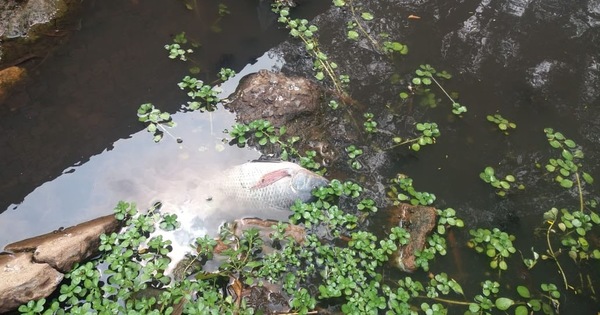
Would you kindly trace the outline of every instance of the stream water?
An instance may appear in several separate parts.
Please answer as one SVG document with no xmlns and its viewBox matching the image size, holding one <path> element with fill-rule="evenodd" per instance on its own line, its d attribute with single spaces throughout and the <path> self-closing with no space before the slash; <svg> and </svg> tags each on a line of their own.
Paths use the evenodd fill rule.
<svg viewBox="0 0 600 315">
<path fill-rule="evenodd" d="M 392 178 L 399 172 L 414 178 L 416 190 L 436 193 L 438 208 L 453 207 L 467 223 L 467 228 L 498 226 L 517 237 L 516 247 L 527 250 L 533 246 L 543 251 L 543 238 L 535 237 L 533 231 L 543 225 L 542 214 L 552 207 L 577 207 L 575 191 L 562 189 L 542 169 L 547 160 L 557 154 L 547 143 L 542 128 L 551 127 L 573 139 L 585 150 L 584 169 L 599 180 L 600 128 L 600 93 L 596 90 L 600 83 L 600 2 L 591 0 L 571 3 L 555 0 L 454 1 L 441 4 L 436 1 L 399 1 L 382 1 L 367 8 L 377 17 L 387 20 L 387 30 L 409 46 L 410 54 L 383 71 L 377 61 L 360 59 L 366 44 L 331 40 L 344 27 L 333 12 L 321 21 L 325 48 L 337 51 L 337 60 L 353 79 L 351 95 L 377 114 L 382 128 L 398 116 L 384 114 L 391 107 L 401 114 L 409 132 L 413 121 L 435 121 L 440 125 L 442 136 L 433 144 L 414 154 L 405 149 L 389 152 L 382 166 L 378 159 L 361 160 L 368 170 L 376 170 L 381 178 Z M 176 86 L 190 65 L 168 59 L 163 44 L 170 43 L 174 35 L 184 30 L 188 37 L 203 44 L 196 55 L 204 77 L 223 66 L 250 72 L 263 68 L 296 67 L 264 52 L 288 36 L 276 26 L 259 1 L 224 1 L 232 12 L 219 21 L 217 1 L 198 1 L 190 11 L 179 1 L 156 3 L 104 1 L 85 1 L 76 28 L 69 33 L 69 39 L 32 72 L 26 87 L 9 98 L 10 110 L 0 114 L 0 159 L 4 162 L 0 172 L 0 245 L 107 214 L 119 199 L 135 200 L 144 208 L 160 193 L 187 200 L 183 191 L 225 167 L 258 157 L 255 151 L 232 148 L 222 142 L 223 130 L 233 124 L 234 116 L 222 110 L 212 114 L 178 113 L 174 118 L 180 126 L 172 131 L 185 142 L 178 144 L 168 136 L 159 144 L 152 143 L 151 137 L 136 120 L 135 112 L 140 103 L 151 102 L 165 111 L 176 112 L 186 96 Z M 397 93 L 405 88 L 387 80 L 393 72 L 405 76 L 424 62 L 455 75 L 446 85 L 447 90 L 460 92 L 460 103 L 469 108 L 463 118 L 454 117 L 446 100 L 434 108 L 402 105 Z M 463 285 L 468 297 L 478 293 L 487 262 L 464 245 L 469 238 L 468 231 L 457 231 L 453 253 L 435 262 Z M 499 173 L 513 173 L 526 189 L 507 198 L 498 197 L 477 175 L 487 166 L 493 166 Z M 516 257 L 509 268 L 521 271 L 505 282 L 509 286 L 546 277 L 548 282 L 562 283 L 554 265 L 547 264 L 528 272 Z M 600 308 L 597 300 L 588 294 L 568 295 L 560 303 L 576 314 L 595 314 Z M 507 137 L 486 120 L 486 115 L 499 113 L 518 125 Z M 309 18 L 329 7 L 329 1 L 303 1 L 296 14 Z M 586 199 L 597 198 L 598 188 L 587 185 Z M 599 280 L 599 271 L 581 267 L 581 272 Z M 236 80 L 223 87 L 225 96 L 235 89 Z M 406 19 L 411 13 L 421 19 Z M 214 33 L 215 24 L 223 31 Z"/>
</svg>

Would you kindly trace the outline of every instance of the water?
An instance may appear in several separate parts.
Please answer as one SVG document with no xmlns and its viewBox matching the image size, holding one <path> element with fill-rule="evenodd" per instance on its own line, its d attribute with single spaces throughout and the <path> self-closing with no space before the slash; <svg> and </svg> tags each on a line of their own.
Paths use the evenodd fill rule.
<svg viewBox="0 0 600 315">
<path fill-rule="evenodd" d="M 547 144 L 542 128 L 552 127 L 578 142 L 586 154 L 583 168 L 599 180 L 600 174 L 596 161 L 600 153 L 598 85 L 600 78 L 597 53 L 600 49 L 598 2 L 584 0 L 571 5 L 560 1 L 483 1 L 440 3 L 432 1 L 381 1 L 367 7 L 378 18 L 385 18 L 388 23 L 380 27 L 410 47 L 411 54 L 390 65 L 384 57 L 374 55 L 364 43 L 354 44 L 333 31 L 345 27 L 342 14 L 333 14 L 321 19 L 322 45 L 352 78 L 352 96 L 398 132 L 409 133 L 414 121 L 437 121 L 442 133 L 436 144 L 413 154 L 403 147 L 386 153 L 379 159 L 366 156 L 362 161 L 381 183 L 400 172 L 413 177 L 416 190 L 436 193 L 436 207 L 453 207 L 468 224 L 466 231 L 455 231 L 456 244 L 447 257 L 435 261 L 432 272 L 446 271 L 463 285 L 468 297 L 478 293 L 482 274 L 489 278 L 486 259 L 465 248 L 469 228 L 498 226 L 517 236 L 516 244 L 526 257 L 531 246 L 543 252 L 544 240 L 532 232 L 543 225 L 541 215 L 551 207 L 571 207 L 578 202 L 573 193 L 559 188 L 545 172 L 534 165 L 558 154 Z M 203 43 L 200 61 L 207 74 L 224 65 L 240 69 L 286 35 L 259 22 L 256 1 L 230 2 L 232 24 L 224 23 L 222 36 L 208 30 L 216 18 L 216 2 L 197 4 L 205 10 L 187 11 L 180 3 L 160 4 L 86 2 L 80 31 L 74 32 L 68 42 L 35 70 L 31 84 L 11 98 L 11 110 L 0 116 L 2 175 L 0 209 L 7 209 L 0 217 L 0 244 L 109 212 L 116 200 L 137 194 L 141 206 L 150 203 L 147 192 L 178 190 L 195 180 L 185 169 L 201 174 L 254 157 L 258 153 L 232 149 L 217 152 L 222 129 L 230 126 L 233 117 L 217 112 L 210 121 L 206 114 L 177 115 L 177 135 L 184 138 L 183 148 L 167 137 L 157 146 L 135 120 L 135 110 L 141 103 L 152 102 L 164 110 L 175 111 L 185 98 L 175 85 L 185 73 L 186 65 L 168 60 L 162 46 L 181 30 Z M 455 75 L 444 87 L 460 93 L 460 102 L 470 110 L 460 120 L 450 114 L 450 105 L 445 100 L 435 109 L 403 105 L 396 94 L 406 87 L 389 83 L 391 73 L 406 75 L 424 62 Z M 542 263 L 530 272 L 523 269 L 518 253 L 510 260 L 511 279 L 502 278 L 508 293 L 519 283 L 537 283 L 540 278 L 560 285 L 561 279 L 552 263 Z M 508 198 L 497 197 L 490 186 L 482 182 L 477 175 L 488 165 L 503 173 L 512 172 L 527 189 Z M 586 314 L 597 310 L 597 302 L 569 294 L 562 305 Z M 498 112 L 518 125 L 508 137 L 499 132 L 484 116 Z M 294 58 L 288 58 L 285 68 L 310 75 L 310 65 L 294 63 Z M 593 197 L 599 190 L 592 185 L 585 190 Z M 377 136 L 369 141 L 380 144 L 386 139 Z M 345 168 L 345 176 L 361 178 Z M 420 20 L 405 19 L 410 14 L 421 16 Z M 304 10 L 311 11 L 316 2 L 312 0 Z M 399 115 L 385 116 L 390 107 Z M 355 144 L 368 147 L 369 140 Z M 597 280 L 597 270 L 590 274 Z"/>
<path fill-rule="evenodd" d="M 179 2 L 143 4 L 138 2 L 84 1 L 80 18 L 68 23 L 69 37 L 65 44 L 49 54 L 43 62 L 30 70 L 28 84 L 12 96 L 0 110 L 1 147 L 0 158 L 3 162 L 0 172 L 3 181 L 0 185 L 0 245 L 112 212 L 114 202 L 127 197 L 121 186 L 111 187 L 110 182 L 142 178 L 148 183 L 156 181 L 154 189 L 159 189 L 159 180 L 153 180 L 154 175 L 166 176 L 183 159 L 190 162 L 185 166 L 202 176 L 209 169 L 218 169 L 258 157 L 257 153 L 234 149 L 211 157 L 216 143 L 226 136 L 222 131 L 234 122 L 234 116 L 225 112 L 217 112 L 211 116 L 196 114 L 176 116 L 180 126 L 174 133 L 185 140 L 181 147 L 167 136 L 163 143 L 155 145 L 135 115 L 139 104 L 151 102 L 164 111 L 175 112 L 186 100 L 185 93 L 176 86 L 191 65 L 170 60 L 163 46 L 171 42 L 174 35 L 185 31 L 188 39 L 203 44 L 192 57 L 202 70 L 198 77 L 213 80 L 215 71 L 224 66 L 240 71 L 247 64 L 257 64 L 252 70 L 277 68 L 281 61 L 266 57 L 260 62 L 255 62 L 269 47 L 286 38 L 286 32 L 277 29 L 276 24 L 262 16 L 268 8 L 253 1 L 233 2 L 229 4 L 230 14 L 217 21 L 217 1 L 198 2 L 195 10 L 188 10 Z M 223 97 L 234 91 L 236 82 L 243 74 L 224 88 Z M 139 194 L 140 207 L 151 201 Z M 320 6 L 309 3 L 306 9 L 316 12 Z M 209 28 L 219 24 L 223 33 L 216 33 Z M 228 40 L 218 40 L 225 35 Z"/>
</svg>

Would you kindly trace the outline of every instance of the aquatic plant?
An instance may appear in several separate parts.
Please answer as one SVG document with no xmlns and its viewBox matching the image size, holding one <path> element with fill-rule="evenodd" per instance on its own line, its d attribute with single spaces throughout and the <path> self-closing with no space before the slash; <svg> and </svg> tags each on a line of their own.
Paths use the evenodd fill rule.
<svg viewBox="0 0 600 315">
<path fill-rule="evenodd" d="M 413 205 L 430 205 L 436 200 L 436 196 L 434 194 L 426 192 L 420 192 L 416 191 L 413 187 L 413 179 L 400 173 L 397 177 L 391 180 L 390 190 L 388 192 L 388 197 L 392 200 L 395 205 L 397 205 L 402 202 L 408 202 Z"/>
<path fill-rule="evenodd" d="M 422 97 L 421 101 L 423 105 L 431 107 L 436 107 L 439 101 L 433 92 L 427 87 L 434 83 L 452 103 L 452 113 L 459 116 L 467 111 L 467 108 L 459 103 L 446 91 L 438 80 L 439 79 L 449 79 L 452 77 L 448 72 L 444 71 L 438 72 L 434 67 L 429 64 L 422 64 L 415 72 L 416 76 L 412 78 L 409 88 L 410 93 L 408 92 L 401 92 L 399 95 L 401 99 L 408 99 L 411 93 Z"/>
<path fill-rule="evenodd" d="M 358 161 L 355 159 L 357 158 L 363 154 L 363 150 L 359 148 L 358 149 L 355 145 L 351 145 L 345 148 L 345 149 L 350 159 L 348 162 L 353 169 L 358 170 L 362 168 L 362 164 Z"/>
<path fill-rule="evenodd" d="M 330 61 L 328 57 L 321 49 L 315 34 L 318 30 L 318 27 L 309 23 L 307 19 L 294 19 L 290 18 L 290 8 L 278 3 L 273 3 L 273 11 L 279 15 L 278 21 L 286 26 L 290 31 L 289 33 L 292 37 L 300 39 L 304 44 L 305 49 L 313 59 L 313 69 L 315 73 L 314 77 L 319 81 L 324 80 L 327 76 L 333 85 L 336 92 L 341 96 L 346 95 L 343 85 L 348 83 L 349 77 L 337 73 L 338 65 L 334 62 Z"/>
<path fill-rule="evenodd" d="M 496 189 L 496 194 L 503 197 L 507 195 L 510 191 L 516 188 L 521 190 L 525 188 L 523 184 L 516 184 L 516 179 L 514 175 L 509 174 L 503 177 L 497 177 L 494 168 L 488 165 L 480 174 L 480 178 L 485 182 L 489 184 Z"/>
<path fill-rule="evenodd" d="M 486 118 L 489 122 L 496 124 L 499 130 L 503 131 L 505 135 L 509 135 L 509 129 L 516 129 L 516 124 L 508 120 L 501 115 L 499 114 L 495 114 L 493 115 L 487 115 Z"/>
<path fill-rule="evenodd" d="M 505 260 L 517 251 L 512 242 L 515 240 L 515 236 L 501 231 L 497 228 L 490 229 L 480 229 L 468 231 L 472 237 L 468 242 L 468 246 L 475 249 L 479 253 L 483 253 L 491 259 L 490 266 L 493 269 L 499 269 L 499 271 L 504 271 L 508 269 L 508 265 Z"/>
<path fill-rule="evenodd" d="M 392 138 L 394 144 L 386 149 L 387 150 L 395 148 L 401 146 L 405 145 L 410 144 L 409 148 L 415 152 L 420 150 L 424 146 L 434 144 L 436 140 L 441 134 L 439 129 L 437 123 L 431 122 L 425 122 L 421 123 L 418 123 L 414 126 L 417 132 L 422 133 L 418 137 L 406 139 L 396 136 Z"/>
<path fill-rule="evenodd" d="M 140 106 L 137 112 L 139 122 L 147 123 L 147 131 L 153 134 L 153 138 L 154 142 L 159 142 L 162 138 L 165 132 L 170 135 L 168 131 L 163 125 L 170 127 L 174 127 L 176 124 L 172 119 L 170 114 L 166 112 L 163 112 L 156 108 L 153 104 L 149 103 L 145 103 Z"/>
</svg>

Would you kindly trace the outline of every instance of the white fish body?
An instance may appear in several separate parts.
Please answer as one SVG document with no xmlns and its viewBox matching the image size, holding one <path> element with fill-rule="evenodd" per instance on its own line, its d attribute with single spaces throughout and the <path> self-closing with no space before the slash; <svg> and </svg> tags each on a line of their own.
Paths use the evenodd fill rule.
<svg viewBox="0 0 600 315">
<path fill-rule="evenodd" d="M 291 162 L 262 162 L 256 161 L 238 165 L 224 171 L 207 181 L 207 185 L 193 198 L 180 204 L 164 203 L 161 212 L 176 214 L 181 225 L 178 229 L 171 231 L 163 231 L 156 227 L 156 231 L 153 236 L 162 235 L 164 239 L 172 241 L 173 250 L 170 257 L 173 262 L 181 260 L 190 249 L 195 239 L 205 235 L 216 236 L 219 228 L 224 222 L 247 217 L 257 217 L 263 219 L 281 220 L 285 221 L 291 213 L 289 210 L 296 200 L 307 202 L 312 199 L 312 189 L 328 184 L 325 178 Z"/>
</svg>

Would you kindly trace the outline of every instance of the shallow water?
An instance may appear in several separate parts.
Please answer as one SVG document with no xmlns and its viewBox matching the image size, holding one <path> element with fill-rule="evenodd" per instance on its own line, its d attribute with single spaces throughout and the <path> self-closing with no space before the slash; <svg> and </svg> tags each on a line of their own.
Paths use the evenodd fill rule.
<svg viewBox="0 0 600 315">
<path fill-rule="evenodd" d="M 413 177 L 416 189 L 437 194 L 436 207 L 454 207 L 468 225 L 464 231 L 456 231 L 453 252 L 435 262 L 433 272 L 445 271 L 460 281 L 469 297 L 479 292 L 480 275 L 487 273 L 487 260 L 465 248 L 469 228 L 499 226 L 517 236 L 517 248 L 543 248 L 543 239 L 533 237 L 533 230 L 542 226 L 541 214 L 553 206 L 572 207 L 577 197 L 556 185 L 548 175 L 534 165 L 556 155 L 545 139 L 543 128 L 552 127 L 578 142 L 586 154 L 584 169 L 600 180 L 597 160 L 600 154 L 599 101 L 600 68 L 598 64 L 600 13 L 598 1 L 581 1 L 574 4 L 558 1 L 481 1 L 442 3 L 434 1 L 382 1 L 372 8 L 375 16 L 387 18 L 389 31 L 409 46 L 411 54 L 389 67 L 358 52 L 369 46 L 341 40 L 332 41 L 334 31 L 323 34 L 325 47 L 334 41 L 339 64 L 353 72 L 353 96 L 379 115 L 378 120 L 403 126 L 399 131 L 410 132 L 414 121 L 437 121 L 443 133 L 435 145 L 425 147 L 415 155 L 404 148 L 388 152 L 384 159 L 363 159 L 366 169 L 377 173 L 383 181 L 400 172 Z M 168 137 L 157 146 L 135 120 L 135 109 L 143 102 L 152 102 L 164 110 L 174 111 L 185 97 L 175 85 L 185 73 L 185 65 L 167 60 L 163 45 L 170 42 L 170 36 L 184 30 L 192 37 L 202 38 L 202 64 L 209 73 L 224 64 L 239 69 L 286 35 L 264 27 L 270 23 L 258 21 L 257 2 L 231 3 L 233 28 L 218 36 L 206 30 L 215 16 L 216 1 L 210 5 L 211 18 L 187 11 L 176 1 L 173 6 L 90 2 L 82 20 L 82 30 L 73 34 L 69 42 L 38 68 L 30 85 L 11 99 L 16 109 L 0 117 L 4 144 L 0 156 L 6 163 L 0 174 L 5 179 L 1 201 L 7 210 L 0 217 L 0 244 L 108 213 L 118 199 L 134 199 L 144 206 L 150 205 L 153 193 L 185 190 L 186 185 L 195 185 L 195 177 L 256 157 L 257 153 L 231 148 L 219 153 L 215 149 L 234 118 L 226 113 L 215 113 L 212 122 L 207 114 L 178 114 L 176 136 L 185 139 L 181 147 Z M 460 102 L 470 110 L 460 120 L 453 116 L 445 99 L 435 108 L 403 105 L 396 95 L 403 87 L 389 83 L 388 75 L 410 73 L 423 62 L 455 75 L 445 86 L 460 93 Z M 527 189 L 508 198 L 497 197 L 490 186 L 480 180 L 478 174 L 488 165 L 503 173 L 512 172 Z M 561 280 L 552 265 L 510 275 L 516 278 L 503 281 L 511 285 L 542 278 L 558 284 Z M 505 137 L 484 116 L 497 112 L 517 124 L 517 129 Z M 562 303 L 587 314 L 596 309 L 597 302 L 571 295 Z M 522 270 L 519 257 L 512 257 L 510 269 Z M 388 104 L 403 117 L 385 115 Z M 411 14 L 421 16 L 420 20 L 397 19 Z M 592 197 L 597 195 L 597 187 L 585 187 Z M 335 31 L 339 28 L 335 16 L 329 20 Z M 41 186 L 61 172 L 65 174 Z M 369 142 L 356 143 L 368 147 Z"/>
<path fill-rule="evenodd" d="M 184 181 L 193 176 L 204 178 L 208 173 L 258 157 L 258 153 L 245 150 L 229 150 L 215 154 L 215 146 L 230 147 L 220 141 L 226 136 L 222 131 L 231 126 L 235 118 L 231 113 L 221 111 L 210 115 L 176 114 L 179 127 L 172 133 L 185 141 L 179 146 L 167 134 L 161 144 L 154 144 L 141 123 L 137 122 L 136 111 L 141 103 L 151 102 L 164 111 L 175 112 L 186 99 L 185 93 L 175 85 L 188 73 L 186 69 L 192 65 L 170 60 L 163 46 L 171 42 L 174 35 L 185 31 L 189 40 L 202 44 L 191 57 L 202 71 L 197 77 L 212 81 L 219 67 L 230 67 L 238 71 L 248 65 L 248 70 L 223 87 L 223 98 L 233 92 L 238 80 L 249 72 L 280 67 L 282 61 L 273 56 L 256 60 L 271 46 L 286 38 L 286 32 L 280 31 L 272 21 L 264 17 L 267 8 L 255 1 L 234 1 L 228 4 L 231 14 L 219 20 L 216 1 L 198 1 L 194 10 L 188 10 L 181 2 L 153 3 L 106 1 L 85 1 L 79 17 L 68 25 L 79 24 L 77 29 L 68 28 L 69 38 L 40 64 L 33 65 L 27 86 L 15 92 L 0 110 L 0 159 L 4 162 L 0 172 L 0 244 L 47 232 L 110 212 L 118 200 L 125 199 L 147 206 L 161 190 L 173 192 L 182 187 Z M 305 8 L 313 15 L 324 5 L 309 1 Z M 171 185 L 182 174 L 186 175 L 178 185 Z M 222 29 L 220 34 L 212 30 L 216 24 Z"/>
</svg>

